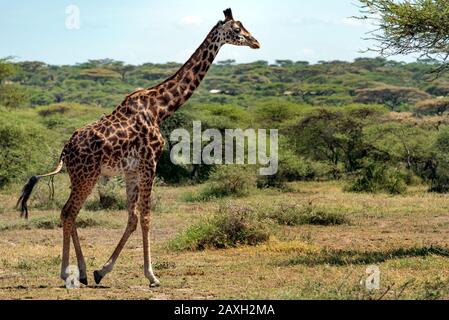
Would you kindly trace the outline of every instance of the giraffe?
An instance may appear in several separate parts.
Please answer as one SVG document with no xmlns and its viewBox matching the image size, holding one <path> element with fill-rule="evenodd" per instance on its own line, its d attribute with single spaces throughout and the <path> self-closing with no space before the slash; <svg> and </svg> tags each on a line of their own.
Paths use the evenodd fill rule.
<svg viewBox="0 0 449 320">
<path fill-rule="evenodd" d="M 58 174 L 65 164 L 71 185 L 71 193 L 61 212 L 61 219 L 63 235 L 62 258 L 60 277 L 64 281 L 68 278 L 67 269 L 69 264 L 70 238 L 73 242 L 80 276 L 79 280 L 83 285 L 88 285 L 86 265 L 81 247 L 76 225 L 76 218 L 82 206 L 96 184 L 100 176 L 114 176 L 122 173 L 125 179 L 128 208 L 128 221 L 123 235 L 109 259 L 100 270 L 94 271 L 94 279 L 97 285 L 113 268 L 117 259 L 131 234 L 136 230 L 139 219 L 142 232 L 144 268 L 144 274 L 150 283 L 150 287 L 156 287 L 161 284 L 152 271 L 149 234 L 150 228 L 150 200 L 157 164 L 165 143 L 161 133 L 160 125 L 187 101 L 204 78 L 223 44 L 229 44 L 259 49 L 259 43 L 244 27 L 240 21 L 234 20 L 231 9 L 225 9 L 225 19 L 214 26 L 202 43 L 189 59 L 174 75 L 163 82 L 151 88 L 138 90 L 128 95 L 120 105 L 110 114 L 104 116 L 97 121 L 75 131 L 63 149 L 56 169 L 50 173 L 31 177 L 24 187 L 17 204 L 21 210 L 21 216 L 28 218 L 27 202 L 36 183 L 42 178 Z"/>
</svg>

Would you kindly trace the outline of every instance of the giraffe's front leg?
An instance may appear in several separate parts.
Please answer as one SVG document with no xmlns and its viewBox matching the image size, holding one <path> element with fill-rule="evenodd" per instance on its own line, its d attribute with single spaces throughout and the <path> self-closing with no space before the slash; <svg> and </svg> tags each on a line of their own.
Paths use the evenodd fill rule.
<svg viewBox="0 0 449 320">
<path fill-rule="evenodd" d="M 154 274 L 151 263 L 150 242 L 149 234 L 150 232 L 151 212 L 150 208 L 151 195 L 155 173 L 155 167 L 150 167 L 150 168 L 141 173 L 139 177 L 139 190 L 138 211 L 140 214 L 140 221 L 142 232 L 143 243 L 144 265 L 144 272 L 145 276 L 149 279 L 150 283 L 150 287 L 156 287 L 160 286 L 160 282 Z"/>
</svg>

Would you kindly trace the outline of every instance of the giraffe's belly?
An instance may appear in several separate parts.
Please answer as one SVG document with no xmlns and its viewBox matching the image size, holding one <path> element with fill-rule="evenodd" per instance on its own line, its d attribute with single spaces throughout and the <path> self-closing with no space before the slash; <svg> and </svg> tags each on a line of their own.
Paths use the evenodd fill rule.
<svg viewBox="0 0 449 320">
<path fill-rule="evenodd" d="M 111 177 L 119 175 L 123 173 L 124 172 L 132 172 L 137 170 L 139 162 L 137 158 L 132 156 L 131 156 L 123 158 L 121 161 L 117 161 L 116 163 L 110 163 L 102 165 L 101 170 L 101 174 L 104 176 Z"/>
<path fill-rule="evenodd" d="M 101 175 L 104 176 L 109 177 L 113 177 L 121 174 L 123 172 L 119 169 L 121 168 L 106 166 L 102 166 L 101 169 Z"/>
</svg>

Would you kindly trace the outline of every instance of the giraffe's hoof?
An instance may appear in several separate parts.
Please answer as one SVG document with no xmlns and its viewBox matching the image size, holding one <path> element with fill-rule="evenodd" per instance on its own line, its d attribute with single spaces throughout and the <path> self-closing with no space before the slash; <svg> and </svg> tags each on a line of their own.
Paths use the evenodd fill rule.
<svg viewBox="0 0 449 320">
<path fill-rule="evenodd" d="M 154 282 L 150 283 L 150 288 L 155 288 L 160 287 L 160 281 L 156 279 Z"/>
<path fill-rule="evenodd" d="M 94 271 L 94 279 L 96 284 L 98 285 L 101 281 L 103 277 L 103 275 L 102 277 L 98 271 Z"/>
<path fill-rule="evenodd" d="M 87 278 L 83 278 L 78 280 L 80 281 L 78 282 L 82 283 L 82 284 L 87 286 L 88 285 L 88 281 Z"/>
</svg>

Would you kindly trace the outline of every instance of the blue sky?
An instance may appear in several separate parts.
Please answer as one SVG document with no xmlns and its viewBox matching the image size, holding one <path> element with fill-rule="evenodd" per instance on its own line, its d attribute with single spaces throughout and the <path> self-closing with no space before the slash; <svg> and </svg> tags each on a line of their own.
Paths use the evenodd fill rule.
<svg viewBox="0 0 449 320">
<path fill-rule="evenodd" d="M 276 59 L 306 60 L 312 63 L 321 60 L 343 60 L 350 61 L 359 56 L 373 56 L 359 52 L 371 43 L 362 39 L 373 27 L 349 17 L 358 14 L 357 0 L 205 0 L 131 0 L 127 1 L 113 0 L 49 0 L 33 1 L 18 0 L 12 1 L 0 0 L 0 57 L 15 56 L 17 60 L 38 60 L 53 64 L 75 64 L 89 59 L 110 58 L 134 64 L 149 62 L 185 61 L 201 42 L 217 21 L 223 18 L 222 10 L 231 6 L 235 18 L 243 22 L 244 26 L 261 42 L 261 50 L 252 50 L 248 48 L 224 46 L 217 60 L 234 59 L 241 63 L 264 59 L 272 62 Z M 66 27 L 66 7 L 74 4 L 80 9 L 80 29 L 71 30 Z M 412 60 L 401 56 L 400 60 Z"/>
</svg>

